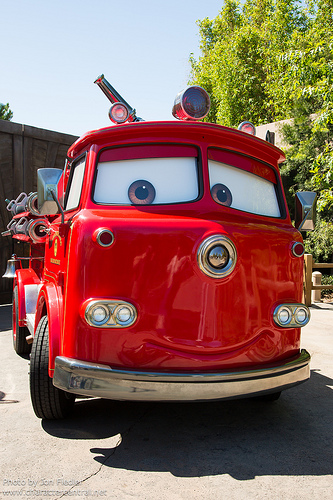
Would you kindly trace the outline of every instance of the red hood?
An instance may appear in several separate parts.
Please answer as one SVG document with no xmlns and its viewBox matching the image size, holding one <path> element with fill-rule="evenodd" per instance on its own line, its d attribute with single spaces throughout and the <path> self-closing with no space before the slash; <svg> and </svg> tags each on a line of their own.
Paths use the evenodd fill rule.
<svg viewBox="0 0 333 500">
<path fill-rule="evenodd" d="M 286 301 L 300 301 L 301 295 L 299 275 L 302 271 L 301 259 L 289 259 L 291 243 L 295 237 L 295 230 L 290 227 L 290 231 L 265 223 L 244 224 L 217 222 L 203 219 L 152 214 L 133 217 L 101 218 L 99 211 L 84 211 L 76 218 L 72 228 L 71 247 L 78 249 L 70 254 L 67 295 L 73 296 L 73 311 L 79 310 L 81 304 L 89 298 L 98 299 L 118 298 L 131 302 L 138 310 L 138 319 L 134 325 L 121 331 L 107 331 L 108 338 L 121 343 L 122 363 L 129 365 L 135 364 L 145 350 L 145 355 L 149 349 L 179 351 L 189 355 L 221 355 L 251 345 L 265 332 L 272 336 L 275 328 L 272 322 L 272 310 L 276 304 Z M 232 240 L 237 250 L 237 263 L 231 275 L 222 279 L 210 278 L 201 271 L 197 263 L 197 251 L 202 241 L 212 234 L 224 234 Z M 99 226 L 111 229 L 115 238 L 111 248 L 102 248 L 92 240 L 92 235 Z M 68 310 L 67 328 L 77 319 L 71 318 Z M 81 318 L 79 327 L 85 330 L 87 326 Z M 99 336 L 99 331 L 95 327 L 93 336 Z"/>
</svg>

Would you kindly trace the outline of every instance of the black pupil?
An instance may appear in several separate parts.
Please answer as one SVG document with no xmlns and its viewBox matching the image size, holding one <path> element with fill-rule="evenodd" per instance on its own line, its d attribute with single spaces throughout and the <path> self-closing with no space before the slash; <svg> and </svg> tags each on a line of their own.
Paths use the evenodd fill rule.
<svg viewBox="0 0 333 500">
<path fill-rule="evenodd" d="M 144 200 L 148 197 L 149 193 L 149 190 L 145 187 L 147 186 L 139 186 L 135 191 L 135 195 L 138 199 L 143 200 Z"/>
<path fill-rule="evenodd" d="M 225 203 L 226 202 L 228 197 L 227 192 L 223 189 L 221 189 L 217 191 L 216 195 L 218 199 L 221 203 Z"/>
</svg>

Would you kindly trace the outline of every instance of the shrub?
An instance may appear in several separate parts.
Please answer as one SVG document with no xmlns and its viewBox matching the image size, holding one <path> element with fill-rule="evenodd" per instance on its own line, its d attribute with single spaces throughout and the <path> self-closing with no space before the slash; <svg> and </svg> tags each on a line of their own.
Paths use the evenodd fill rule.
<svg viewBox="0 0 333 500">
<path fill-rule="evenodd" d="M 312 254 L 315 261 L 318 262 L 332 262 L 333 248 L 333 223 L 318 219 L 315 230 L 312 232 L 308 232 L 306 236 L 304 241 L 305 247 L 305 252 Z"/>
</svg>

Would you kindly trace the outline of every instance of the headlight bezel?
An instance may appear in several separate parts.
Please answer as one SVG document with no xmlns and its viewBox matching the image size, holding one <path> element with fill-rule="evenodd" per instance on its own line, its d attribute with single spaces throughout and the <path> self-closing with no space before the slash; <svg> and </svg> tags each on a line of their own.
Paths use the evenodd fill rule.
<svg viewBox="0 0 333 500">
<path fill-rule="evenodd" d="M 303 304 L 297 303 L 287 304 L 289 303 L 285 303 L 279 305 L 274 309 L 273 316 L 274 323 L 278 326 L 282 328 L 297 328 L 302 327 L 307 325 L 310 320 L 311 315 L 308 307 Z M 289 317 L 287 321 L 281 321 L 281 314 L 284 310 L 288 311 Z M 305 315 L 304 320 L 301 321 L 297 316 L 300 311 L 304 311 Z"/>
<path fill-rule="evenodd" d="M 204 239 L 200 245 L 197 254 L 197 262 L 201 271 L 208 276 L 217 279 L 224 278 L 231 274 L 236 265 L 237 259 L 237 252 L 234 244 L 227 236 L 220 234 L 215 234 Z M 210 253 L 213 249 L 214 248 L 220 246 L 225 248 L 229 256 L 227 263 L 223 267 L 219 268 L 211 265 L 209 258 Z"/>
<path fill-rule="evenodd" d="M 125 328 L 133 325 L 137 319 L 138 314 L 134 305 L 124 300 L 112 299 L 96 299 L 90 300 L 84 305 L 84 317 L 87 323 L 91 326 L 101 328 Z M 93 316 L 93 313 L 99 308 L 106 310 L 106 318 L 102 321 L 96 321 Z M 129 315 L 128 319 L 121 321 L 119 317 L 119 311 L 125 308 L 129 311 Z"/>
</svg>

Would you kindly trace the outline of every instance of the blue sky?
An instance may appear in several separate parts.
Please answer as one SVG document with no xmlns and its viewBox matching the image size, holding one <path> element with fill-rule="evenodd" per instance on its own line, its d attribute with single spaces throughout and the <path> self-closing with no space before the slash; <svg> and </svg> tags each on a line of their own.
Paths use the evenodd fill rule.
<svg viewBox="0 0 333 500">
<path fill-rule="evenodd" d="M 0 44 L 1 48 L 0 103 L 9 103 L 14 114 L 13 121 L 48 129 L 78 135 L 90 130 L 111 125 L 108 116 L 109 102 L 93 81 L 102 73 L 132 107 L 136 107 L 137 115 L 147 120 L 172 120 L 171 109 L 175 95 L 186 86 L 190 72 L 189 57 L 191 52 L 199 57 L 199 31 L 196 21 L 205 17 L 214 18 L 220 11 L 224 0 L 169 0 L 165 2 L 157 0 L 56 0 L 52 2 L 45 0 L 0 0 L 1 16 Z"/>
</svg>

